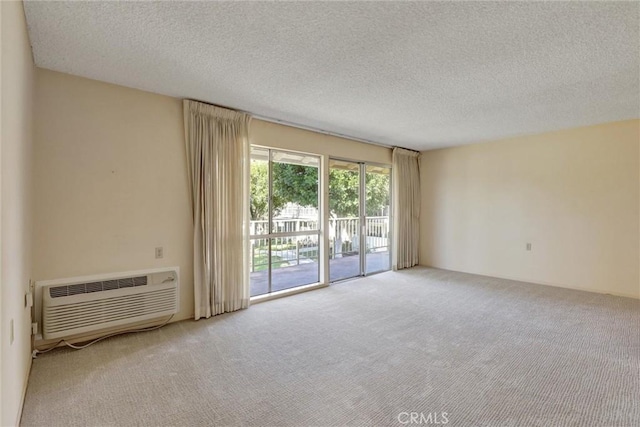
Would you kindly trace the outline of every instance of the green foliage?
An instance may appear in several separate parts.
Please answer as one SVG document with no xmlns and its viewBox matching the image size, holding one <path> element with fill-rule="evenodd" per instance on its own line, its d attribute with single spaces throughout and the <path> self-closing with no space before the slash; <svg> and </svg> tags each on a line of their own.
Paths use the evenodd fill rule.
<svg viewBox="0 0 640 427">
<path fill-rule="evenodd" d="M 273 190 L 272 200 L 275 217 L 288 202 L 304 207 L 318 208 L 318 168 L 309 166 L 272 162 Z M 331 169 L 329 195 L 331 213 L 338 217 L 354 217 L 359 215 L 359 172 L 337 169 Z M 253 161 L 251 165 L 251 189 L 250 212 L 252 220 L 268 219 L 268 167 L 266 162 L 259 162 Z M 365 179 L 367 191 L 366 198 L 366 216 L 374 216 L 381 215 L 384 208 L 389 205 L 389 176 L 376 173 L 366 173 Z"/>
<path fill-rule="evenodd" d="M 254 256 L 253 261 L 254 262 L 253 267 L 253 271 L 256 272 L 260 271 L 264 271 L 268 269 L 268 256 L 265 252 Z M 289 262 L 283 261 L 281 257 L 274 255 L 273 254 L 271 258 L 272 264 L 272 268 L 275 269 L 283 267 L 289 266 Z"/>
<path fill-rule="evenodd" d="M 284 163 L 277 163 L 272 163 L 273 170 L 272 174 L 273 180 L 273 206 L 275 210 L 279 211 L 289 202 L 305 207 L 318 208 L 318 167 L 313 167 Z"/>
<path fill-rule="evenodd" d="M 253 162 L 252 160 L 250 170 L 250 214 L 251 220 L 268 219 L 268 166 L 266 162 Z"/>
<path fill-rule="evenodd" d="M 386 207 L 390 206 L 390 202 L 389 198 L 390 194 L 390 176 L 377 173 L 368 172 L 365 174 L 366 188 L 366 216 L 383 216 L 389 212 L 382 212 Z"/>
<path fill-rule="evenodd" d="M 272 200 L 274 217 L 290 202 L 305 207 L 318 207 L 318 168 L 300 165 L 272 162 L 273 191 Z M 250 199 L 250 212 L 251 220 L 266 220 L 268 216 L 268 166 L 266 162 L 255 162 L 251 162 L 250 179 L 251 190 Z"/>
<path fill-rule="evenodd" d="M 335 169 L 330 169 L 329 176 L 329 194 L 330 212 L 337 217 L 357 217 L 359 214 L 359 173 L 354 171 Z"/>
<path fill-rule="evenodd" d="M 338 217 L 357 217 L 359 214 L 359 173 L 355 171 L 336 169 L 330 169 L 330 212 Z M 366 172 L 365 176 L 366 188 L 366 216 L 377 216 L 383 214 L 383 209 L 389 205 L 389 176 L 377 173 Z"/>
</svg>

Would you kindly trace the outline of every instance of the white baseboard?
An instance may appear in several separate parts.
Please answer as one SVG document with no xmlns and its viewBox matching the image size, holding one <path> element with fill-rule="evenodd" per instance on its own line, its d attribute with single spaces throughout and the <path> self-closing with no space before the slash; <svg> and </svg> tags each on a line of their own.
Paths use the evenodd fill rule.
<svg viewBox="0 0 640 427">
<path fill-rule="evenodd" d="M 31 368 L 33 363 L 31 357 L 29 359 L 29 363 L 25 379 L 19 406 L 16 421 L 15 426 L 19 426 L 21 421 L 26 395 Z"/>
</svg>

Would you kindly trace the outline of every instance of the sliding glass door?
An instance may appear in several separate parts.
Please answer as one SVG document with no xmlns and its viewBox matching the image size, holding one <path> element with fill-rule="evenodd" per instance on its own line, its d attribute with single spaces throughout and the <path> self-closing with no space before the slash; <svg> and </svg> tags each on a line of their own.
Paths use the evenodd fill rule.
<svg viewBox="0 0 640 427">
<path fill-rule="evenodd" d="M 251 297 L 318 282 L 319 278 L 319 177 L 319 157 L 280 150 L 252 147 L 251 152 L 250 187 L 250 275 Z"/>
<path fill-rule="evenodd" d="M 366 211 L 365 222 L 365 255 L 365 274 L 389 270 L 391 265 L 390 216 L 390 201 L 391 169 L 388 167 L 365 164 L 365 207 Z"/>
<path fill-rule="evenodd" d="M 352 162 L 331 159 L 329 166 L 329 194 L 330 216 L 329 220 L 330 252 L 329 270 L 331 282 L 361 275 L 363 270 L 360 254 L 361 241 L 360 237 L 361 223 L 361 196 L 360 192 L 361 182 L 360 164 Z"/>
<path fill-rule="evenodd" d="M 390 167 L 334 159 L 330 159 L 329 165 L 330 251 L 329 272 L 330 282 L 386 270 L 390 268 L 391 255 L 390 250 L 390 205 L 391 171 Z"/>
</svg>

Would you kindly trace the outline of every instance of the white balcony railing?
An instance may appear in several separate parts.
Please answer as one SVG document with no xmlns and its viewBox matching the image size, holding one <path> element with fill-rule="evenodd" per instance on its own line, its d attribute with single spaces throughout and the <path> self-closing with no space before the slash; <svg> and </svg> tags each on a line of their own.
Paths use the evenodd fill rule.
<svg viewBox="0 0 640 427">
<path fill-rule="evenodd" d="M 283 233 L 290 232 L 309 231 L 309 235 L 272 238 L 272 267 L 276 268 L 310 262 L 317 262 L 319 254 L 318 229 L 318 221 L 307 219 L 273 219 L 273 232 Z M 355 217 L 329 219 L 330 257 L 336 258 L 360 252 L 359 223 L 359 218 Z M 379 252 L 389 251 L 389 235 L 390 225 L 388 216 L 378 216 L 365 218 L 365 233 L 366 253 Z M 268 261 L 268 236 L 263 238 L 258 237 L 251 239 L 251 272 L 267 269 Z M 254 236 L 268 233 L 268 221 L 264 220 L 250 222 L 250 234 Z"/>
</svg>

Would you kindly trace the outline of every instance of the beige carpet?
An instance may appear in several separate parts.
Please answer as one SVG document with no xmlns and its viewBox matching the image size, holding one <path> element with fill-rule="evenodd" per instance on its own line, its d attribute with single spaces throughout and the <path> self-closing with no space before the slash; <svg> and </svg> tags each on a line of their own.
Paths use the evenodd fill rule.
<svg viewBox="0 0 640 427">
<path fill-rule="evenodd" d="M 81 351 L 56 350 L 34 360 L 22 420 L 23 426 L 69 426 L 74 425 L 205 426 L 246 425 L 256 426 L 411 425 L 411 412 L 422 414 L 422 425 L 448 420 L 448 426 L 640 426 L 640 300 L 583 292 L 423 268 L 399 272 L 390 272 L 254 306 L 247 310 L 206 320 L 180 322 L 152 332 L 109 339 Z"/>
</svg>

